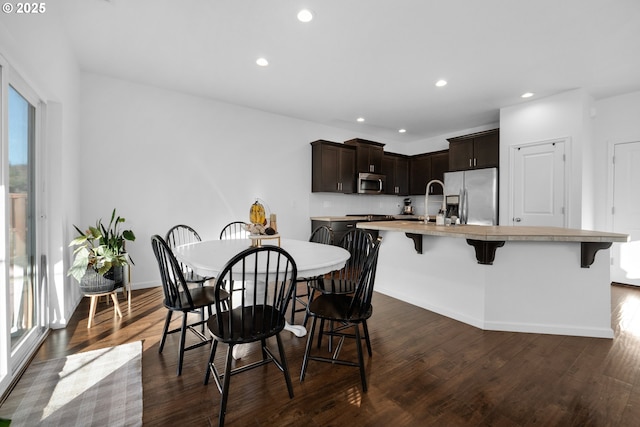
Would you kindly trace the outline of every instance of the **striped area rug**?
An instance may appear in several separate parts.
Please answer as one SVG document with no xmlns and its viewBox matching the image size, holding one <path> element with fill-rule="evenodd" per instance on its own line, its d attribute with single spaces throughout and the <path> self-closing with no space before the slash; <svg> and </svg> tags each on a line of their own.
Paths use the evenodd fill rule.
<svg viewBox="0 0 640 427">
<path fill-rule="evenodd" d="M 33 363 L 29 366 L 16 386 L 0 409 L 0 418 L 12 419 L 11 426 L 141 426 L 143 409 L 141 360 L 142 354 L 142 341 L 80 353 L 63 358 Z"/>
</svg>

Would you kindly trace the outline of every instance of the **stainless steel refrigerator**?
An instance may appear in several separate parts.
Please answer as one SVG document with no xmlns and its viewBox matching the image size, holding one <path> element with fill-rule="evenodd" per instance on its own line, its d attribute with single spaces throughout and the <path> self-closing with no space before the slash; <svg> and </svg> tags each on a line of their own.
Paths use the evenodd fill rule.
<svg viewBox="0 0 640 427">
<path fill-rule="evenodd" d="M 458 214 L 461 224 L 488 225 L 498 225 L 498 175 L 497 168 L 488 168 L 465 171 L 449 172 L 444 173 L 444 192 L 445 200 L 454 203 L 459 200 Z"/>
</svg>

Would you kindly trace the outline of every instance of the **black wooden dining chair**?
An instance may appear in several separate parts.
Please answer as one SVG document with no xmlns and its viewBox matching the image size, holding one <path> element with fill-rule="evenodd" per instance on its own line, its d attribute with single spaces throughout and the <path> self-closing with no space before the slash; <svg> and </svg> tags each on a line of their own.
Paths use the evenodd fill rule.
<svg viewBox="0 0 640 427">
<path fill-rule="evenodd" d="M 286 381 L 289 397 L 293 398 L 293 390 L 280 335 L 285 325 L 285 315 L 287 307 L 297 275 L 297 266 L 290 254 L 280 247 L 271 246 L 249 248 L 233 257 L 218 275 L 215 284 L 215 296 L 221 298 L 226 295 L 225 284 L 240 281 L 245 283 L 244 292 L 231 292 L 227 311 L 221 303 L 222 299 L 217 299 L 216 312 L 207 322 L 208 329 L 214 338 L 204 380 L 207 385 L 211 373 L 221 394 L 219 425 L 223 427 L 231 377 L 236 374 L 273 362 L 283 373 Z M 262 359 L 255 362 L 232 369 L 233 348 L 237 345 L 260 341 L 262 352 Z M 219 341 L 228 345 L 224 372 L 222 375 L 215 365 L 214 360 Z M 274 336 L 277 343 L 279 360 L 267 346 L 267 339 Z"/>
<path fill-rule="evenodd" d="M 248 239 L 250 233 L 244 228 L 247 224 L 241 221 L 233 221 L 225 226 L 221 231 L 219 239 L 223 240 L 232 239 Z"/>
<path fill-rule="evenodd" d="M 350 255 L 343 268 L 309 282 L 311 293 L 309 299 L 312 300 L 317 292 L 324 294 L 349 294 L 353 293 L 360 275 L 363 269 L 369 254 L 375 244 L 370 233 L 362 229 L 352 229 L 341 238 L 339 245 L 348 251 Z M 363 322 L 364 336 L 369 354 L 371 354 L 371 347 L 366 320 Z M 324 319 L 322 319 L 318 336 L 318 345 L 320 345 L 324 328 Z M 330 335 L 329 344 L 329 351 L 332 351 L 332 346 L 333 342 Z M 304 324 L 306 324 L 309 313 L 305 314 Z M 331 322 L 330 330 L 333 330 L 333 322 Z"/>
<path fill-rule="evenodd" d="M 364 332 L 368 334 L 364 326 L 367 319 L 371 317 L 373 310 L 371 302 L 373 293 L 379 249 L 382 238 L 378 237 L 373 246 L 366 257 L 363 267 L 360 271 L 355 287 L 351 294 L 339 293 L 325 293 L 313 299 L 307 307 L 307 311 L 313 319 L 310 333 L 308 335 L 300 378 L 300 382 L 304 381 L 305 376 L 309 361 L 311 360 L 359 367 L 363 391 L 367 392 L 367 386 L 362 349 L 362 338 L 360 332 L 360 325 L 363 325 Z M 327 320 L 342 324 L 340 328 L 326 332 L 327 335 L 339 336 L 340 340 L 331 358 L 311 354 L 312 344 L 318 318 L 322 321 Z M 350 360 L 339 359 L 339 355 L 344 343 L 345 338 L 355 338 L 358 359 L 357 363 Z M 354 328 L 354 334 L 346 333 L 347 328 Z"/>
<path fill-rule="evenodd" d="M 165 237 L 165 241 L 169 247 L 173 250 L 175 247 L 186 244 L 199 242 L 202 240 L 200 236 L 191 226 L 180 224 L 172 227 L 167 233 Z M 212 279 L 212 277 L 205 277 L 197 274 L 188 266 L 180 262 L 181 269 L 183 273 L 184 278 L 187 283 L 193 283 L 201 286 L 208 280 Z"/>
<path fill-rule="evenodd" d="M 167 233 L 165 237 L 165 241 L 172 250 L 178 246 L 191 243 L 196 243 L 202 241 L 201 237 L 191 226 L 180 224 L 172 227 Z M 213 277 L 202 276 L 195 273 L 192 268 L 181 262 L 179 262 L 181 268 L 186 282 L 189 284 L 194 284 L 198 286 L 203 286 L 209 280 L 213 279 Z M 201 320 L 205 321 L 205 307 L 200 310 L 201 314 Z M 204 321 L 202 324 L 202 333 L 204 333 Z"/>
<path fill-rule="evenodd" d="M 290 323 L 295 324 L 295 314 L 298 312 L 306 312 L 306 307 L 311 296 L 312 296 L 312 292 L 309 286 L 309 283 L 318 279 L 317 277 L 311 277 L 307 278 L 298 278 L 293 290 L 291 302 L 291 312 Z M 311 234 L 309 240 L 311 242 L 323 244 L 333 244 L 334 235 L 332 230 L 329 226 L 324 225 L 316 227 Z M 305 286 L 305 293 L 299 294 L 297 285 L 304 282 Z M 308 316 L 305 316 L 303 325 L 306 327 Z M 300 304 L 301 308 L 296 308 L 296 303 Z"/>
<path fill-rule="evenodd" d="M 190 289 L 184 277 L 180 264 L 176 259 L 171 249 L 160 235 L 154 235 L 151 239 L 152 247 L 159 267 L 164 297 L 163 304 L 168 309 L 165 321 L 162 338 L 159 347 L 159 354 L 163 351 L 167 336 L 174 333 L 180 332 L 180 341 L 178 351 L 178 360 L 177 375 L 181 375 L 184 356 L 184 352 L 207 344 L 210 340 L 200 331 L 195 328 L 204 324 L 204 320 L 188 323 L 188 315 L 206 308 L 210 317 L 212 313 L 212 306 L 217 302 L 223 303 L 229 297 L 225 290 L 215 291 L 213 286 L 204 286 Z M 171 319 L 174 312 L 182 312 L 182 327 L 169 330 Z M 191 331 L 201 340 L 185 348 L 186 334 L 187 330 Z"/>
</svg>

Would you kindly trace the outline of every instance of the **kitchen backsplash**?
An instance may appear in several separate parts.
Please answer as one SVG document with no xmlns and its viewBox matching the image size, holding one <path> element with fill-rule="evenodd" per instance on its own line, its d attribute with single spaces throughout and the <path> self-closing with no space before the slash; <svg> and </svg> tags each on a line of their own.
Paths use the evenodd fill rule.
<svg viewBox="0 0 640 427">
<path fill-rule="evenodd" d="M 309 211 L 312 216 L 341 216 L 347 214 L 380 214 L 393 215 L 402 213 L 404 197 L 395 196 L 351 194 L 317 193 L 311 193 L 310 198 L 310 207 Z M 429 197 L 429 215 L 436 215 L 442 203 L 442 195 L 433 195 Z M 414 213 L 419 216 L 424 214 L 424 196 L 411 196 Z"/>
</svg>

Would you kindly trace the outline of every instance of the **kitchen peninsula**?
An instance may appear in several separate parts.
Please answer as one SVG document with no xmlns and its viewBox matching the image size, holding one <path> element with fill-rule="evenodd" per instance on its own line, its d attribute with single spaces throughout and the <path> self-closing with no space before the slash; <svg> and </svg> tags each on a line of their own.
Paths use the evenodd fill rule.
<svg viewBox="0 0 640 427">
<path fill-rule="evenodd" d="M 440 226 L 412 221 L 359 222 L 358 227 L 379 231 L 384 239 L 379 255 L 376 283 L 377 291 L 485 330 L 511 331 L 612 338 L 610 297 L 609 248 L 612 242 L 627 242 L 628 236 L 623 234 L 549 227 L 476 226 L 470 225 Z"/>
</svg>

